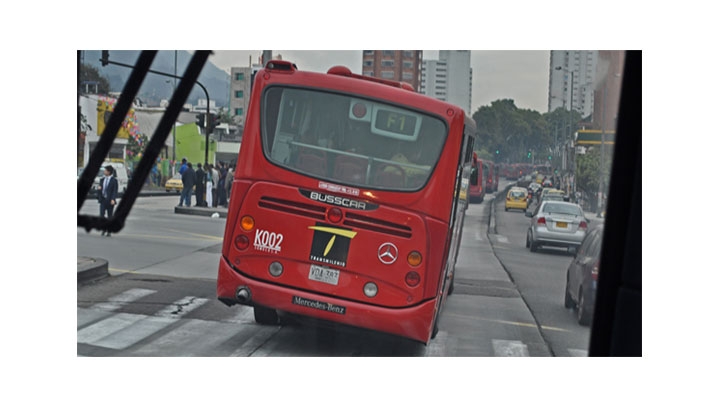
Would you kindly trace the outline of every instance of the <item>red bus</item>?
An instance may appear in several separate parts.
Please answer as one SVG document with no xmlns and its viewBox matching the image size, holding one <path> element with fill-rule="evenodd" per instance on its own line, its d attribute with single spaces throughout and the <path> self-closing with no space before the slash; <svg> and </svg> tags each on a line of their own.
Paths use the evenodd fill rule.
<svg viewBox="0 0 720 405">
<path fill-rule="evenodd" d="M 293 63 L 273 60 L 256 74 L 231 194 L 217 281 L 217 297 L 227 305 L 239 304 L 253 306 L 256 323 L 275 324 L 281 311 L 383 332 L 426 343 L 438 332 L 438 320 L 448 295 L 452 292 L 455 263 L 460 244 L 475 137 L 475 123 L 461 108 L 414 92 L 408 84 L 354 74 L 346 67 L 333 67 L 326 73 L 299 71 Z"/>
<path fill-rule="evenodd" d="M 472 203 L 479 203 L 483 202 L 485 194 L 485 190 L 484 186 L 486 181 L 487 173 L 483 169 L 482 161 L 478 159 L 477 154 L 473 151 L 473 156 L 469 186 L 469 201 Z"/>
</svg>

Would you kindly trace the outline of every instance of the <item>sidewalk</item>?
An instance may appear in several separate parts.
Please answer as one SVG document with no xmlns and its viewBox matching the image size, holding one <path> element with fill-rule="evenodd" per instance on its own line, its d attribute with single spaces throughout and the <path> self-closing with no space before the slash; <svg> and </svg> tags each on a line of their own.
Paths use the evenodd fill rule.
<svg viewBox="0 0 720 405">
<path fill-rule="evenodd" d="M 77 259 L 77 283 L 82 284 L 96 281 L 109 276 L 108 267 L 108 263 L 106 260 L 98 258 L 93 258 L 78 256 Z"/>
</svg>

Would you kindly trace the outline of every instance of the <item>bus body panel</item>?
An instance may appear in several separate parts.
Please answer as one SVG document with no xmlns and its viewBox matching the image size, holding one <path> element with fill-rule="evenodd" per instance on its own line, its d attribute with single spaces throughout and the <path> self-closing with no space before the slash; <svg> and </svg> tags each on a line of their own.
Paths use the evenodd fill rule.
<svg viewBox="0 0 720 405">
<path fill-rule="evenodd" d="M 250 286 L 253 299 L 245 305 L 257 304 L 276 309 L 382 331 L 426 342 L 446 296 L 458 251 L 460 231 L 467 203 L 458 197 L 468 193 L 470 161 L 459 167 L 458 156 L 466 151 L 465 140 L 469 133 L 474 134 L 474 124 L 460 108 L 419 94 L 385 85 L 337 75 L 306 72 L 279 72 L 263 69 L 255 77 L 234 180 L 218 277 L 218 296 L 225 304 L 234 300 L 237 288 L 242 285 Z M 287 86 L 345 94 L 400 106 L 438 117 L 447 124 L 447 135 L 436 165 L 425 186 L 416 191 L 395 191 L 348 185 L 309 176 L 275 164 L 264 154 L 262 134 L 262 109 L 263 95 L 268 86 Z M 295 295 L 302 300 L 320 301 L 346 307 L 346 316 L 291 303 Z M 337 284 L 316 281 L 309 278 L 311 265 L 339 271 Z M 389 242 L 398 249 L 396 261 L 388 265 L 381 262 L 379 247 Z M 318 246 L 324 246 L 323 252 L 331 255 L 342 239 L 346 255 L 342 260 L 320 258 Z M 326 232 L 353 232 L 352 238 L 337 236 L 334 243 L 318 237 Z M 378 285 L 378 294 L 371 299 L 364 295 L 362 286 L 371 281 Z M 256 225 L 250 232 L 237 225 L 245 214 L 253 217 Z M 343 205 L 347 200 L 373 205 L 375 209 L 367 211 Z M 419 284 L 411 288 L 406 282 L 406 276 L 411 270 L 421 275 Z M 282 263 L 284 271 L 280 277 L 270 276 L 269 267 L 273 262 Z M 333 223 L 329 219 L 329 209 L 337 207 L 343 212 L 342 221 Z M 418 251 L 422 257 L 421 265 L 413 267 L 407 261 L 411 251 Z M 234 242 L 241 235 L 245 235 L 251 244 L 242 251 Z M 325 198 L 308 198 L 309 193 Z"/>
</svg>

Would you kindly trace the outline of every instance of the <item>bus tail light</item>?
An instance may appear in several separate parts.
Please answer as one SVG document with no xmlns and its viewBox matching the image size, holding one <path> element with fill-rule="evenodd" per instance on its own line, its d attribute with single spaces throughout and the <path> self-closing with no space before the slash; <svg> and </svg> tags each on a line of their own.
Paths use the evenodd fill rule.
<svg viewBox="0 0 720 405">
<path fill-rule="evenodd" d="M 372 298 L 377 295 L 378 289 L 377 285 L 376 284 L 372 282 L 367 282 L 362 290 L 367 297 Z"/>
<path fill-rule="evenodd" d="M 417 272 L 413 271 L 411 271 L 407 273 L 405 277 L 405 281 L 408 286 L 413 287 L 417 286 L 420 282 L 420 276 Z"/>
<path fill-rule="evenodd" d="M 248 232 L 253 230 L 255 225 L 254 218 L 246 215 L 241 218 L 241 227 L 243 230 Z"/>
<path fill-rule="evenodd" d="M 408 264 L 414 267 L 416 267 L 420 265 L 422 261 L 422 257 L 420 253 L 416 251 L 412 251 L 408 256 L 407 258 Z"/>
<path fill-rule="evenodd" d="M 270 264 L 269 269 L 269 273 L 274 277 L 278 277 L 283 274 L 284 269 L 281 263 L 280 263 L 276 261 Z"/>
<path fill-rule="evenodd" d="M 338 208 L 334 207 L 336 208 L 331 208 L 328 212 L 327 217 L 329 221 L 334 223 L 338 223 L 342 220 L 343 216 L 342 211 Z"/>
<path fill-rule="evenodd" d="M 244 235 L 240 235 L 235 238 L 235 246 L 240 250 L 244 250 L 248 248 L 249 246 L 249 238 Z"/>
<path fill-rule="evenodd" d="M 599 260 L 597 260 L 594 264 L 592 269 L 591 270 L 591 275 L 592 279 L 596 281 L 598 280 L 599 268 Z"/>
</svg>

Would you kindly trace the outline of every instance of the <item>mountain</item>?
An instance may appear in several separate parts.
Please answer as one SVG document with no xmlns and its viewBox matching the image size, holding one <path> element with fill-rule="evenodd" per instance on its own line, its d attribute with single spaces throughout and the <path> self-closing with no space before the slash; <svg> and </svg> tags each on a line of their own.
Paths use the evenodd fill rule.
<svg viewBox="0 0 720 405">
<path fill-rule="evenodd" d="M 214 100 L 217 107 L 228 107 L 230 92 L 230 75 L 213 64 L 208 59 L 198 80 L 208 91 L 211 100 Z M 151 73 L 148 73 L 140 89 L 138 96 L 141 100 L 149 105 L 159 105 L 161 99 L 170 99 L 173 90 L 171 78 Z M 121 92 L 125 83 L 131 72 L 130 68 L 114 65 L 102 66 L 100 61 L 101 55 L 101 50 L 85 50 L 83 54 L 83 62 L 97 68 L 102 75 L 108 78 L 112 91 Z M 175 51 L 165 50 L 157 53 L 151 66 L 152 70 L 173 74 L 174 70 L 174 59 Z M 109 50 L 109 60 L 116 62 L 132 65 L 136 63 L 140 51 Z M 177 53 L 177 75 L 182 76 L 191 58 L 191 53 L 180 50 Z M 186 102 L 194 105 L 198 105 L 198 99 L 205 99 L 205 94 L 200 87 L 195 86 Z M 168 79 L 171 83 L 165 83 Z"/>
</svg>

